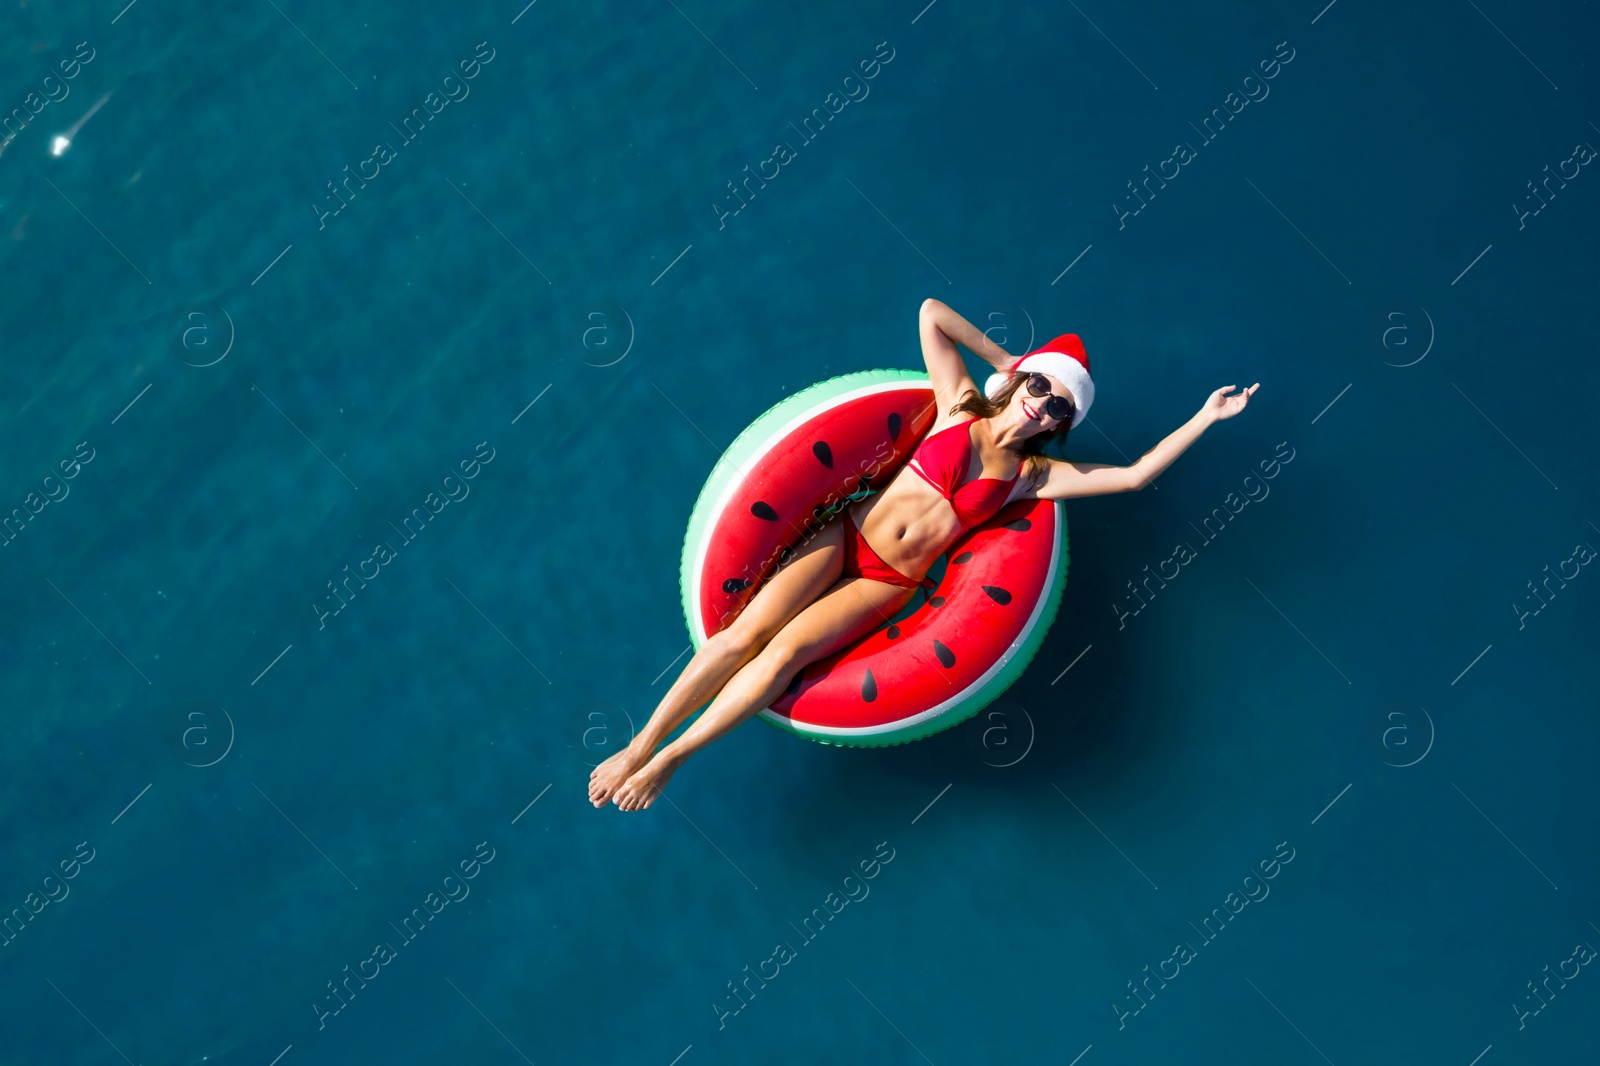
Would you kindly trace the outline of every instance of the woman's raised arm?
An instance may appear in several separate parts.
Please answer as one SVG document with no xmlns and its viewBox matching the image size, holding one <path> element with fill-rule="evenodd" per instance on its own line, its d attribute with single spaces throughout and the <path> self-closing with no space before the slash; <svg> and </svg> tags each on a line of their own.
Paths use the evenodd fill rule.
<svg viewBox="0 0 1600 1066">
<path fill-rule="evenodd" d="M 996 345 L 973 325 L 942 302 L 929 297 L 919 308 L 919 332 L 924 359 L 935 394 L 934 401 L 936 412 L 949 410 L 967 391 L 982 391 L 970 375 L 956 345 L 960 343 L 975 351 L 992 364 L 1008 366 L 1015 360 Z"/>
<path fill-rule="evenodd" d="M 1042 499 L 1062 499 L 1140 490 L 1154 480 L 1214 422 L 1231 417 L 1244 409 L 1250 397 L 1259 386 L 1259 382 L 1233 396 L 1225 395 L 1237 386 L 1230 385 L 1215 390 L 1197 413 L 1129 466 L 1049 459 L 1047 475 L 1032 494 Z"/>
</svg>

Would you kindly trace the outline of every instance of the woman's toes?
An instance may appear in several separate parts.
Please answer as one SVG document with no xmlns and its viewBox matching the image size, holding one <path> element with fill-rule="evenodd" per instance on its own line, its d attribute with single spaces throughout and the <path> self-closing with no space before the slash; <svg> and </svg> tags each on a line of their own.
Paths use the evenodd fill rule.
<svg viewBox="0 0 1600 1066">
<path fill-rule="evenodd" d="M 619 786 L 613 796 L 613 801 L 620 810 L 631 811 L 637 808 L 641 790 L 635 779 L 636 774 Z"/>
<path fill-rule="evenodd" d="M 657 753 L 649 762 L 627 778 L 614 794 L 613 799 L 620 809 L 629 811 L 648 809 L 664 788 L 681 760 Z"/>
<path fill-rule="evenodd" d="M 631 799 L 633 794 L 630 782 L 625 781 L 612 793 L 611 800 L 620 810 L 629 810 Z"/>
<path fill-rule="evenodd" d="M 634 768 L 643 755 L 630 746 L 620 750 L 595 767 L 591 774 L 589 789 L 591 802 L 597 807 L 603 806 L 614 794 Z"/>
</svg>

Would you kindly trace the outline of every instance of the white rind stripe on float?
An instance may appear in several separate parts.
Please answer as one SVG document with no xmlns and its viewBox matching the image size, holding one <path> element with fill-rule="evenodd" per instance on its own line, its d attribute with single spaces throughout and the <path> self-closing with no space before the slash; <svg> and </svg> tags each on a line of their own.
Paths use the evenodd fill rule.
<svg viewBox="0 0 1600 1066">
<path fill-rule="evenodd" d="M 796 429 L 832 409 L 865 397 L 885 392 L 932 387 L 927 381 L 916 379 L 876 383 L 840 394 L 812 405 L 771 433 L 743 462 L 752 469 L 780 442 Z M 696 608 L 692 622 L 696 646 L 706 641 L 699 599 L 709 539 L 718 526 L 731 498 L 744 483 L 746 475 L 735 466 L 736 473 L 714 504 L 703 527 L 704 531 L 695 549 L 691 588 L 696 599 Z"/>
<path fill-rule="evenodd" d="M 775 722 L 787 722 L 790 728 L 822 736 L 869 736 L 893 733 L 936 717 L 971 697 L 991 681 L 1010 661 L 1035 628 L 1049 600 L 1061 554 L 1060 521 L 1063 508 L 1058 501 L 1056 505 L 1057 528 L 1056 540 L 1047 574 L 1027 623 L 1005 652 L 977 680 L 954 696 L 926 711 L 875 726 L 857 727 L 824 726 L 785 718 L 765 708 L 759 714 Z"/>
</svg>

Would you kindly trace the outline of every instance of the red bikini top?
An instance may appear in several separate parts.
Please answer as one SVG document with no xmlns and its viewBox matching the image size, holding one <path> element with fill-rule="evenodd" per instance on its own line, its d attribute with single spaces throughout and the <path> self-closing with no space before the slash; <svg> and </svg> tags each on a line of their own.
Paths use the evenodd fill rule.
<svg viewBox="0 0 1600 1066">
<path fill-rule="evenodd" d="M 970 528 L 992 517 L 1006 502 L 1017 474 L 1008 479 L 978 477 L 961 485 L 971 461 L 972 447 L 969 427 L 977 418 L 948 427 L 925 438 L 914 453 L 908 465 L 951 502 L 958 519 L 965 528 Z"/>
</svg>

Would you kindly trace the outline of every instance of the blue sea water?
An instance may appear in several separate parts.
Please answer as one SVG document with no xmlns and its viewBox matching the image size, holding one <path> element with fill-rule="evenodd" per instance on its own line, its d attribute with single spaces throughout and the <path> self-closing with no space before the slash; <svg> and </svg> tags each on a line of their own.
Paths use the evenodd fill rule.
<svg viewBox="0 0 1600 1066">
<path fill-rule="evenodd" d="M 186 5 L 13 4 L 0 19 L 0 258 L 3 760 L 0 764 L 0 1064 L 633 1063 L 1478 1063 L 1594 1061 L 1600 1003 L 1600 862 L 1594 849 L 1600 518 L 1595 476 L 1598 176 L 1594 6 L 1493 3 L 1132 5 L 823 4 Z M 1128 463 L 1187 420 L 1219 385 L 1261 383 L 1246 412 L 1214 426 L 1144 492 L 1069 501 L 1071 568 L 1062 610 L 1029 672 L 982 717 L 925 741 L 876 752 L 822 747 L 752 721 L 694 757 L 645 813 L 587 804 L 589 769 L 646 719 L 686 657 L 677 568 L 689 510 L 721 450 L 766 407 L 819 379 L 867 367 L 921 368 L 915 312 L 933 295 L 1019 353 L 1063 331 L 1085 338 L 1098 400 L 1066 448 L 1077 461 Z M 339 600 L 332 583 L 377 569 Z"/>
</svg>

